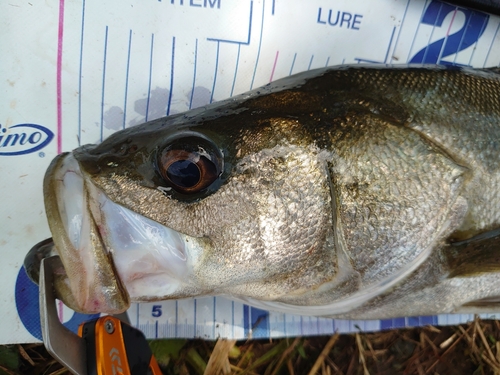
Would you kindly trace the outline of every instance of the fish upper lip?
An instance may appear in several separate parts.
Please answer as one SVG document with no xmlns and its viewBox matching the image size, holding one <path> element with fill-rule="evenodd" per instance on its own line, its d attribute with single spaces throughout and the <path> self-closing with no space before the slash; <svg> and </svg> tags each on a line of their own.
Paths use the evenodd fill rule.
<svg viewBox="0 0 500 375">
<path fill-rule="evenodd" d="M 133 212 L 111 201 L 81 170 L 78 162 L 72 154 L 64 154 L 57 157 L 48 169 L 44 182 L 44 194 L 47 214 L 56 249 L 60 256 L 69 279 L 70 288 L 77 306 L 69 306 L 78 311 L 116 313 L 126 310 L 130 304 L 130 299 L 140 299 L 141 294 L 148 293 L 146 279 L 153 277 L 157 284 L 161 282 L 164 291 L 175 291 L 187 271 L 188 265 L 184 240 L 181 234 Z"/>
</svg>

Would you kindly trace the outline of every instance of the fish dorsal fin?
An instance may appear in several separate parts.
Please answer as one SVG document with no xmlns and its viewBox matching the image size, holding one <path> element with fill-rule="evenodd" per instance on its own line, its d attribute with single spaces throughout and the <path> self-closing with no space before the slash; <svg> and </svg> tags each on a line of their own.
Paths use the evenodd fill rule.
<svg viewBox="0 0 500 375">
<path fill-rule="evenodd" d="M 450 271 L 449 277 L 461 277 L 474 276 L 482 273 L 495 272 L 500 271 L 500 228 L 498 228 L 478 235 L 466 240 L 450 244 L 444 250 Z"/>
</svg>

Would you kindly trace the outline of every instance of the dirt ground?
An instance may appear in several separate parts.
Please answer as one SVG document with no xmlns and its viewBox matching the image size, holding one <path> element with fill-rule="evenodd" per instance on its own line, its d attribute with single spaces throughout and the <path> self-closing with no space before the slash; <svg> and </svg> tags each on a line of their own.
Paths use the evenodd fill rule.
<svg viewBox="0 0 500 375">
<path fill-rule="evenodd" d="M 360 333 L 327 337 L 302 337 L 274 340 L 227 341 L 222 339 L 216 342 L 198 340 L 151 340 L 150 345 L 164 374 L 263 374 L 267 375 L 284 374 L 342 374 L 346 375 L 391 374 L 475 374 L 500 374 L 500 321 L 482 321 L 477 319 L 470 324 L 458 326 L 440 327 L 429 326 L 420 328 L 385 331 L 374 333 Z M 0 374 L 28 374 L 61 375 L 70 373 L 49 356 L 42 345 L 38 344 L 0 346 Z"/>
</svg>

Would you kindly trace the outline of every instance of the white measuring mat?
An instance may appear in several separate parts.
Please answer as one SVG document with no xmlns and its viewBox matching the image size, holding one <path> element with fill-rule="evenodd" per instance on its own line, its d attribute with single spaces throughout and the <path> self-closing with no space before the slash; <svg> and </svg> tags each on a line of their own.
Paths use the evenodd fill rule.
<svg viewBox="0 0 500 375">
<path fill-rule="evenodd" d="M 0 5 L 1 38 L 0 43 L 0 153 L 2 212 L 0 235 L 1 266 L 0 343 L 29 342 L 41 339 L 38 312 L 38 288 L 28 280 L 21 266 L 25 255 L 34 244 L 50 236 L 43 208 L 42 180 L 45 169 L 55 155 L 87 143 L 96 143 L 118 130 L 170 114 L 178 113 L 241 93 L 294 73 L 330 65 L 366 63 L 397 64 L 413 63 L 452 64 L 479 67 L 499 66 L 500 60 L 499 18 L 432 0 L 341 0 L 337 1 L 263 0 L 53 0 L 44 2 L 11 0 Z M 131 321 L 150 337 L 245 338 L 324 334 L 431 324 L 453 324 L 473 318 L 467 315 L 401 318 L 384 321 L 346 321 L 270 313 L 219 297 L 133 305 L 129 312 Z M 60 306 L 60 319 L 73 330 L 87 317 Z"/>
</svg>

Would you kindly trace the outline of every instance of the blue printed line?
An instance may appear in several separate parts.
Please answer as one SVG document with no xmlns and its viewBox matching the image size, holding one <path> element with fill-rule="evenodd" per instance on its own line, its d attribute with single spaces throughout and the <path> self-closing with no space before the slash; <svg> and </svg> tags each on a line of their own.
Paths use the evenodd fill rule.
<svg viewBox="0 0 500 375">
<path fill-rule="evenodd" d="M 81 146 L 81 126 L 82 100 L 81 102 L 82 94 L 82 79 L 83 57 L 84 34 L 85 16 L 85 0 L 83 0 L 82 5 L 81 33 L 80 57 L 79 67 L 78 100 L 78 145 Z"/>
<path fill-rule="evenodd" d="M 250 87 L 251 90 L 253 87 L 255 77 L 257 68 L 259 61 L 261 49 L 263 33 L 264 19 L 265 0 L 263 0 L 262 10 L 261 25 L 260 35 L 259 42 L 258 51 L 255 65 L 252 79 Z"/>
<path fill-rule="evenodd" d="M 137 308 L 136 313 L 136 325 L 134 326 L 138 327 L 139 325 L 139 314 L 140 304 L 136 304 Z"/>
<path fill-rule="evenodd" d="M 189 109 L 191 109 L 192 108 L 192 104 L 195 88 L 196 75 L 197 67 L 197 55 L 198 43 L 198 39 L 196 39 L 195 43 L 194 62 L 193 82 L 192 87 L 190 100 L 189 105 Z"/>
<path fill-rule="evenodd" d="M 239 65 L 239 61 L 240 55 L 241 44 L 239 44 L 238 47 L 236 63 L 235 71 L 232 86 L 230 96 L 231 98 L 233 95 L 234 90 L 237 74 Z"/>
<path fill-rule="evenodd" d="M 147 98 L 145 116 L 145 120 L 147 123 L 148 119 L 149 106 L 150 100 L 151 90 L 152 70 L 153 51 L 154 39 L 154 32 L 151 36 L 150 56 L 149 76 L 148 90 L 148 94 Z"/>
<path fill-rule="evenodd" d="M 480 31 L 479 36 L 482 36 L 487 25 L 489 20 L 489 17 L 485 17 L 487 18 L 484 18 L 483 25 Z M 473 65 L 472 64 L 472 60 L 476 51 L 476 48 L 473 48 L 470 59 L 469 60 L 469 66 Z M 478 41 L 475 42 L 475 43 L 477 47 Z M 465 32 L 464 34 L 463 38 L 465 36 Z M 455 61 L 456 59 L 457 55 L 456 57 L 455 55 Z M 471 19 L 473 18 L 471 17 L 470 17 Z"/>
<path fill-rule="evenodd" d="M 297 53 L 295 53 L 293 58 L 292 63 L 290 70 L 289 75 L 292 75 L 293 70 L 297 55 Z"/>
<path fill-rule="evenodd" d="M 458 52 L 462 50 L 462 46 L 466 33 L 465 31 L 462 35 L 456 51 L 454 55 L 453 63 L 455 66 L 458 53 Z M 440 63 L 442 58 L 443 53 L 449 37 L 447 34 L 444 40 L 443 45 L 438 56 L 438 63 Z M 473 16 L 471 15 L 467 20 L 466 25 L 465 23 L 464 28 L 466 31 L 469 27 L 470 22 Z M 455 11 L 457 14 L 459 10 L 458 6 Z M 456 16 L 454 20 L 453 18 L 453 22 L 456 18 Z M 451 30 L 451 26 L 450 24 L 450 28 Z M 472 14 L 474 13 L 473 11 Z"/>
<path fill-rule="evenodd" d="M 394 27 L 392 32 L 388 47 L 387 48 L 386 55 L 384 61 L 384 63 L 387 63 L 390 51 L 390 50 L 394 36 L 396 29 L 396 27 Z"/>
<path fill-rule="evenodd" d="M 410 46 L 409 52 L 406 62 L 408 62 L 410 61 L 415 41 L 419 32 L 420 27 L 422 23 L 423 17 L 428 6 L 428 0 L 426 0 L 422 13 L 420 21 L 417 26 L 417 28 L 414 34 L 412 42 Z"/>
<path fill-rule="evenodd" d="M 130 59 L 131 51 L 132 31 L 130 29 L 129 34 L 128 53 L 127 58 L 126 75 L 125 92 L 124 99 L 123 120 L 122 129 L 125 129 L 126 125 L 126 117 L 128 93 L 129 75 Z"/>
<path fill-rule="evenodd" d="M 276 14 L 275 13 L 275 0 L 273 0 L 272 3 L 272 15 Z"/>
<path fill-rule="evenodd" d="M 495 40 L 500 29 L 500 22 L 499 25 L 498 25 L 494 35 L 490 46 L 485 59 L 483 66 L 483 68 L 485 67 L 491 51 L 493 47 Z"/>
<path fill-rule="evenodd" d="M 179 337 L 178 336 L 178 300 L 175 300 L 175 338 Z"/>
<path fill-rule="evenodd" d="M 308 66 L 308 70 L 312 69 L 311 68 L 312 63 L 313 61 L 314 55 L 312 55 L 310 59 L 309 65 Z"/>
<path fill-rule="evenodd" d="M 325 66 L 325 67 L 329 67 L 328 66 L 330 60 L 330 56 L 329 56 L 326 61 Z"/>
<path fill-rule="evenodd" d="M 175 48 L 175 37 L 173 37 L 172 42 L 171 64 L 171 70 L 170 75 L 171 73 L 170 86 L 169 96 L 166 114 L 168 116 L 170 113 L 172 97 L 173 93 L 174 75 L 174 68 Z"/>
<path fill-rule="evenodd" d="M 194 329 L 193 338 L 196 338 L 197 330 L 197 301 L 198 300 L 194 299 Z"/>
<path fill-rule="evenodd" d="M 249 338 L 250 328 L 250 321 L 249 306 L 245 304 L 244 306 L 243 304 L 243 320 L 244 336 L 247 338 Z"/>
<path fill-rule="evenodd" d="M 213 101 L 214 92 L 217 78 L 218 64 L 219 60 L 219 56 L 220 42 L 217 42 L 216 59 L 215 67 L 214 78 L 211 94 L 210 101 L 211 104 Z"/>
<path fill-rule="evenodd" d="M 104 49 L 103 64 L 102 86 L 101 107 L 100 132 L 100 140 L 102 143 L 103 137 L 103 122 L 104 106 L 105 86 L 106 66 L 107 52 L 108 30 L 108 26 L 106 26 L 105 37 Z"/>
<path fill-rule="evenodd" d="M 235 324 L 234 317 L 234 301 L 231 301 L 231 311 L 232 309 L 231 318 L 232 316 L 231 323 L 231 328 L 232 336 L 234 339 L 234 328 Z"/>
<path fill-rule="evenodd" d="M 395 51 L 398 44 L 399 39 L 402 31 L 405 20 L 409 6 L 411 0 L 408 0 L 407 3 L 401 23 L 399 26 L 399 30 L 395 43 L 393 52 L 394 51 Z M 390 63 L 394 58 L 394 56 L 391 56 Z M 414 35 L 414 39 L 415 41 L 415 37 Z M 411 48 L 410 49 L 411 51 Z"/>
<path fill-rule="evenodd" d="M 213 315 L 212 319 L 213 321 L 212 330 L 212 337 L 216 338 L 215 334 L 216 320 L 216 298 L 214 295 L 213 300 Z"/>
<path fill-rule="evenodd" d="M 248 35 L 247 40 L 248 41 L 244 42 L 239 41 L 222 39 L 212 38 L 207 38 L 208 41 L 213 41 L 229 43 L 238 44 L 248 45 L 250 44 L 251 34 L 251 29 L 253 13 L 253 1 L 251 1 L 250 4 L 249 24 L 248 29 Z"/>
<path fill-rule="evenodd" d="M 440 18 L 440 15 L 443 9 L 443 5 L 441 2 L 440 7 L 437 16 L 428 40 L 427 45 L 425 48 L 425 51 L 423 56 L 422 61 L 427 61 L 426 57 L 429 51 L 429 46 L 431 45 L 430 41 L 431 41 L 438 22 L 439 22 Z M 440 54 L 441 56 L 442 50 L 446 44 L 446 41 L 448 37 L 447 35 L 441 48 Z"/>
<path fill-rule="evenodd" d="M 158 320 L 156 320 L 155 323 L 155 338 L 158 338 Z"/>
</svg>

